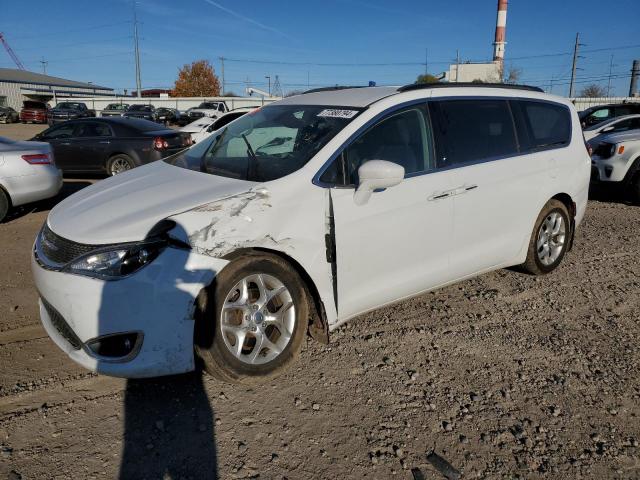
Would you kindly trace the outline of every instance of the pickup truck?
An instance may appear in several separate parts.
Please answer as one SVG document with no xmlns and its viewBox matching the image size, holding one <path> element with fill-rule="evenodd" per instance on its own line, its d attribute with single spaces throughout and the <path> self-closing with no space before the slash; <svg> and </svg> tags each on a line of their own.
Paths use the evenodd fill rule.
<svg viewBox="0 0 640 480">
<path fill-rule="evenodd" d="M 188 115 L 191 121 L 193 121 L 206 116 L 213 118 L 217 118 L 221 116 L 229 111 L 229 109 L 224 101 L 205 101 L 200 104 L 197 108 L 192 108 L 188 110 Z"/>
<path fill-rule="evenodd" d="M 90 117 L 95 117 L 95 111 L 88 108 L 85 103 L 77 102 L 61 102 L 51 109 L 48 116 L 48 124 L 51 125 L 69 120 Z"/>
<path fill-rule="evenodd" d="M 49 115 L 49 109 L 48 104 L 44 102 L 27 100 L 23 102 L 23 107 L 20 112 L 20 119 L 22 123 L 47 123 L 48 113 Z"/>
</svg>

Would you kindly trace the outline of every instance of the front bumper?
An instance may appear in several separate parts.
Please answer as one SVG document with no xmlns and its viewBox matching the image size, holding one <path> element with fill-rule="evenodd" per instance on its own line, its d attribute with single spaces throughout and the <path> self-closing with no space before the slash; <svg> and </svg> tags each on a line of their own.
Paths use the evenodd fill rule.
<svg viewBox="0 0 640 480">
<path fill-rule="evenodd" d="M 193 332 L 194 328 L 193 314 L 197 295 L 228 262 L 224 260 L 197 254 L 187 250 L 167 248 L 152 263 L 133 274 L 118 281 L 106 281 L 52 270 L 44 264 L 37 240 L 31 262 L 36 286 L 41 296 L 40 313 L 44 328 L 55 343 L 73 360 L 88 369 L 106 375 L 129 378 L 153 377 L 181 373 L 194 370 Z M 140 332 L 142 340 L 135 353 L 124 358 L 107 358 L 96 356 L 86 344 L 94 338 L 126 332 Z M 73 335 L 60 326 L 60 318 L 52 318 L 52 312 L 58 313 Z M 74 335 L 79 343 L 79 348 L 70 340 Z"/>
</svg>

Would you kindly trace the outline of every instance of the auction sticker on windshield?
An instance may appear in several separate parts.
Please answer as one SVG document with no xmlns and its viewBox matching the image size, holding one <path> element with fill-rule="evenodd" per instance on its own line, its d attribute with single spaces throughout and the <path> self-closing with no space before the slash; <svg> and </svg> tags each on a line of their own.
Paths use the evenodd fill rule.
<svg viewBox="0 0 640 480">
<path fill-rule="evenodd" d="M 317 116 L 322 117 L 340 118 L 349 119 L 353 118 L 359 111 L 353 110 L 331 109 L 326 109 L 317 114 Z"/>
</svg>

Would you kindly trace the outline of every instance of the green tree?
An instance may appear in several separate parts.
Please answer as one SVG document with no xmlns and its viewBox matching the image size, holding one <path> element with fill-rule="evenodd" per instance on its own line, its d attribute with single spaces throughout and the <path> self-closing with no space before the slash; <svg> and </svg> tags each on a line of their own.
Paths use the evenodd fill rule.
<svg viewBox="0 0 640 480">
<path fill-rule="evenodd" d="M 431 74 L 426 73 L 428 74 L 422 74 L 418 76 L 415 83 L 419 84 L 438 83 L 440 82 L 439 78 Z"/>
</svg>

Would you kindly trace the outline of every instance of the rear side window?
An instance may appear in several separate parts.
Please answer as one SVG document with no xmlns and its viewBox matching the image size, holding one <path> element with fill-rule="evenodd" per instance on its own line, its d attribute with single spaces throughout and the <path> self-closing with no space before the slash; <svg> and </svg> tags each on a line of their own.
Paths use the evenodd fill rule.
<svg viewBox="0 0 640 480">
<path fill-rule="evenodd" d="M 515 100 L 511 102 L 517 120 L 519 137 L 522 152 L 541 150 L 549 148 L 556 148 L 570 143 L 571 135 L 571 116 L 568 108 L 562 105 L 552 103 L 520 100 Z"/>
<path fill-rule="evenodd" d="M 437 149 L 437 165 L 440 169 L 461 164 L 517 154 L 518 149 L 512 116 L 507 101 L 490 99 L 473 100 L 450 100 L 438 101 L 430 103 L 434 118 L 434 131 L 436 135 Z"/>
</svg>

